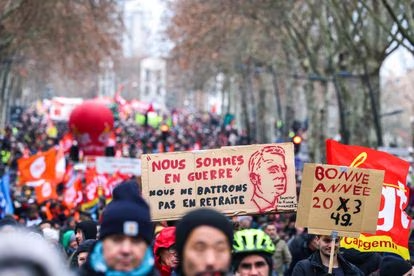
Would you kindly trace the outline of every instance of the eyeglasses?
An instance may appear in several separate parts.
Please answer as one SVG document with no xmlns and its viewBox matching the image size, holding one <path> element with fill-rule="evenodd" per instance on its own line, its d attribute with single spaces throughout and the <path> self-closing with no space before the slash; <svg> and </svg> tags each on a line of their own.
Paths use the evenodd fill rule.
<svg viewBox="0 0 414 276">
<path fill-rule="evenodd" d="M 245 270 L 250 270 L 254 267 L 253 266 L 256 268 L 262 268 L 266 266 L 268 264 L 264 261 L 257 261 L 259 262 L 251 263 L 241 263 L 240 265 L 240 269 Z"/>
</svg>

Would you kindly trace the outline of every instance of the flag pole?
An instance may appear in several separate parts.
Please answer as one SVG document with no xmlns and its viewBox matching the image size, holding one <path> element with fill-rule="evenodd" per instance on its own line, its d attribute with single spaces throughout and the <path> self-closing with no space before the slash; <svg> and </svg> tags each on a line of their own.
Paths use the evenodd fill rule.
<svg viewBox="0 0 414 276">
<path fill-rule="evenodd" d="M 338 232 L 336 231 L 332 231 L 331 238 L 332 236 L 331 246 L 330 257 L 329 262 L 328 275 L 332 275 L 333 267 L 334 256 L 335 250 L 336 239 L 338 238 Z"/>
</svg>

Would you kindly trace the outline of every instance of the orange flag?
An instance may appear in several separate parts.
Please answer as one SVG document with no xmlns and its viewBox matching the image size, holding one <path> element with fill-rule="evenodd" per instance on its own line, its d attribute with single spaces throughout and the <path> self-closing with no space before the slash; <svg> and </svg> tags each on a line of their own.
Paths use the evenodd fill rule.
<svg viewBox="0 0 414 276">
<path fill-rule="evenodd" d="M 36 199 L 38 204 L 40 204 L 47 200 L 51 199 L 55 199 L 57 198 L 56 189 L 56 185 L 49 181 L 45 181 L 41 184 L 36 186 L 35 189 Z"/>
<path fill-rule="evenodd" d="M 55 172 L 55 182 L 58 183 L 62 182 L 64 179 L 66 171 L 66 160 L 65 158 L 63 149 L 59 147 L 56 152 Z"/>
<path fill-rule="evenodd" d="M 409 163 L 385 152 L 383 152 L 359 146 L 352 146 L 341 144 L 333 140 L 327 140 L 326 144 L 328 164 L 381 170 L 385 171 L 378 221 L 377 222 L 377 231 L 375 235 L 362 233 L 359 238 L 344 238 L 341 242 L 341 247 L 350 248 L 366 252 L 391 252 L 399 255 L 406 259 L 410 259 L 408 247 L 408 242 L 411 219 L 404 211 L 408 204 L 409 192 L 406 182 L 409 167 Z"/>
<path fill-rule="evenodd" d="M 23 184 L 29 182 L 33 182 L 45 179 L 50 181 L 55 180 L 56 172 L 56 157 L 57 151 L 54 147 L 45 152 L 40 152 L 27 158 L 22 158 L 18 159 L 19 184 Z"/>
</svg>

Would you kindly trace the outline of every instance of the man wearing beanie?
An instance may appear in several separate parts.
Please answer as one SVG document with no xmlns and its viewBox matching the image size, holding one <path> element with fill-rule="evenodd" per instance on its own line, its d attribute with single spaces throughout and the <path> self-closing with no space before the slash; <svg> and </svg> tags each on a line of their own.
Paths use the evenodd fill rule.
<svg viewBox="0 0 414 276">
<path fill-rule="evenodd" d="M 102 214 L 99 239 L 92 249 L 85 264 L 81 268 L 81 275 L 115 275 L 119 276 L 126 275 L 154 275 L 154 258 L 150 245 L 152 241 L 153 227 L 151 220 L 149 206 L 138 193 L 138 188 L 135 182 L 123 182 L 113 190 L 113 201 L 107 205 Z"/>
<path fill-rule="evenodd" d="M 394 255 L 386 255 L 388 256 L 384 256 L 380 265 L 380 276 L 395 276 L 393 275 L 411 276 L 414 271 L 411 264 L 407 261 L 403 260 L 400 256 Z"/>
<path fill-rule="evenodd" d="M 179 222 L 176 229 L 176 248 L 179 261 L 177 271 L 179 275 L 189 276 L 202 275 L 206 276 L 211 275 L 228 275 L 231 264 L 231 251 L 233 240 L 233 231 L 231 222 L 222 214 L 214 210 L 202 208 L 203 209 L 197 209 L 186 214 Z"/>
</svg>

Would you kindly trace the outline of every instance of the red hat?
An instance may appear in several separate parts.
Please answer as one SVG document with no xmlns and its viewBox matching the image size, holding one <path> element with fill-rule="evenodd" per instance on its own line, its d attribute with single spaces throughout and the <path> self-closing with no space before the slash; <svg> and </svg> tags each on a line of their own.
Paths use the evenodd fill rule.
<svg viewBox="0 0 414 276">
<path fill-rule="evenodd" d="M 166 227 L 161 230 L 155 240 L 154 247 L 154 255 L 157 255 L 158 250 L 161 248 L 169 248 L 173 245 L 175 244 L 175 235 L 176 229 L 175 225 L 170 227 Z"/>
</svg>

